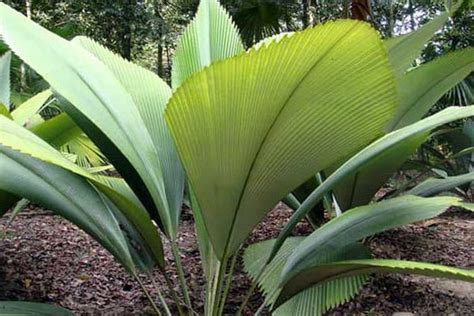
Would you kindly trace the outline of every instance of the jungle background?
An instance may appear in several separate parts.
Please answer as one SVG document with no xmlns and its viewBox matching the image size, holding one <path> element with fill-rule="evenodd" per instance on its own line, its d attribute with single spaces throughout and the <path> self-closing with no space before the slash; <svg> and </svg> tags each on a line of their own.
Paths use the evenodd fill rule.
<svg viewBox="0 0 474 316">
<path fill-rule="evenodd" d="M 12 224 L 7 224 L 8 216 L 0 220 L 3 231 L 0 256 L 0 298 L 5 299 L 53 302 L 77 312 L 130 313 L 148 311 L 147 302 L 139 288 L 105 250 L 84 233 L 66 221 L 34 205 L 29 205 Z M 31 19 L 64 38 L 71 39 L 77 35 L 87 35 L 123 57 L 154 71 L 169 82 L 171 62 L 178 36 L 193 17 L 198 5 L 198 0 L 92 0 L 88 1 L 66 0 L 8 0 L 3 2 L 22 12 Z M 373 25 L 384 38 L 402 34 L 415 30 L 445 9 L 445 1 L 349 0 L 342 1 L 310 0 L 295 1 L 285 0 L 222 0 L 223 4 L 231 14 L 248 47 L 266 37 L 282 32 L 296 31 L 334 19 L 349 18 L 364 20 Z M 474 288 L 469 285 L 417 277 L 388 275 L 373 277 L 368 285 L 356 299 L 330 312 L 337 315 L 345 313 L 370 314 L 386 314 L 401 312 L 472 314 Z M 393 230 L 375 237 L 370 242 L 370 248 L 380 257 L 419 260 L 470 268 L 474 268 L 474 219 L 472 213 L 453 209 L 439 218 Z M 451 176 L 474 170 L 474 153 L 458 159 L 448 159 L 460 148 L 467 148 L 454 133 L 441 134 L 422 146 L 409 163 L 420 166 L 417 173 L 399 171 L 379 194 L 382 198 L 435 172 Z M 432 39 L 416 63 L 421 64 L 453 51 L 474 45 L 474 17 L 471 0 L 466 0 L 446 25 Z M 13 58 L 11 78 L 12 102 L 14 107 L 48 87 L 47 83 L 17 58 Z M 184 210 L 180 239 L 186 273 L 197 289 L 202 281 L 194 235 L 193 219 L 189 210 Z M 474 76 L 472 72 L 468 77 L 437 102 L 431 111 L 436 112 L 450 105 L 471 105 L 474 98 Z M 249 242 L 264 240 L 277 235 L 279 228 L 287 219 L 290 211 L 280 204 L 259 227 Z M 242 293 L 249 284 L 248 278 L 242 273 L 236 276 L 229 303 L 240 301 Z M 473 202 L 473 188 L 468 184 L 455 192 Z M 310 230 L 309 225 L 303 223 L 298 226 L 297 234 L 306 235 Z M 262 298 L 255 294 L 250 305 L 258 307 Z M 194 299 L 202 301 L 201 293 L 193 292 Z M 0 54 L 9 49 L 1 43 Z M 474 136 L 469 140 L 474 147 Z"/>
</svg>

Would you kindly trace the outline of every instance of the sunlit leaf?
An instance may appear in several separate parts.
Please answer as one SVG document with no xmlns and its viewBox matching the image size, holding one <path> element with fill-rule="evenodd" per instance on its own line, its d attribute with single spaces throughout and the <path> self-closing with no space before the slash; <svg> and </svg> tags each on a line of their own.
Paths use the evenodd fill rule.
<svg viewBox="0 0 474 316">
<path fill-rule="evenodd" d="M 295 34 L 269 46 L 214 64 L 190 78 L 176 91 L 167 107 L 166 118 L 202 212 L 211 241 L 218 257 L 222 259 L 235 252 L 254 227 L 277 202 L 314 173 L 340 160 L 347 152 L 365 145 L 380 135 L 384 126 L 393 113 L 396 103 L 396 92 L 388 61 L 377 33 L 366 24 L 354 21 L 342 21 L 327 24 Z"/>
</svg>

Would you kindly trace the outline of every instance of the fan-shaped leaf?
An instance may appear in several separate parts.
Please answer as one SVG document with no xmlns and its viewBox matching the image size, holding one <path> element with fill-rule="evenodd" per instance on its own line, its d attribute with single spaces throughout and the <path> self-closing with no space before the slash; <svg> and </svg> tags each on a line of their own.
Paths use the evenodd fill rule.
<svg viewBox="0 0 474 316">
<path fill-rule="evenodd" d="M 47 100 L 51 98 L 52 94 L 51 90 L 48 89 L 35 95 L 23 103 L 11 113 L 14 120 L 20 125 L 25 126 L 29 128 L 33 128 L 39 123 L 43 121 L 43 120 L 38 113 L 43 106 Z"/>
<path fill-rule="evenodd" d="M 426 44 L 436 32 L 438 30 L 447 22 L 451 12 L 446 11 L 430 21 L 415 31 L 393 38 L 391 38 L 385 41 L 385 45 L 387 49 L 389 58 L 395 70 L 395 74 L 399 77 L 408 69 L 410 65 L 420 54 Z M 453 13 L 457 8 L 459 6 L 453 6 Z M 463 1 L 459 1 L 460 4 Z"/>
<path fill-rule="evenodd" d="M 40 204 L 53 210 L 86 231 L 108 250 L 131 272 L 136 270 L 129 247 L 114 215 L 118 211 L 111 209 L 115 207 L 106 197 L 101 194 L 85 179 L 61 168 L 40 161 L 0 145 L 0 169 L 2 176 L 0 180 L 0 188 L 23 197 Z M 145 266 L 150 264 L 142 264 Z"/>
<path fill-rule="evenodd" d="M 342 210 L 346 210 L 358 206 L 364 205 L 370 202 L 376 193 L 416 150 L 421 144 L 425 142 L 428 137 L 428 132 L 424 133 L 416 134 L 393 146 L 384 151 L 379 155 L 367 161 L 361 169 L 349 176 L 338 185 L 334 190 L 339 205 Z"/>
<path fill-rule="evenodd" d="M 132 97 L 143 119 L 144 124 L 150 134 L 159 157 L 160 166 L 166 195 L 166 200 L 168 213 L 162 211 L 160 215 L 163 218 L 167 218 L 166 221 L 172 226 L 168 228 L 172 238 L 176 235 L 183 198 L 184 184 L 184 171 L 181 165 L 167 128 L 163 118 L 165 106 L 171 95 L 171 90 L 167 84 L 155 74 L 128 61 L 113 53 L 90 39 L 83 37 L 77 37 L 72 41 L 77 43 L 95 56 L 109 68 L 127 91 Z"/>
<path fill-rule="evenodd" d="M 84 168 L 90 169 L 93 168 L 98 168 L 102 167 L 108 163 L 107 159 L 104 155 L 94 143 L 81 130 L 81 133 L 75 137 L 70 140 L 66 143 L 59 147 L 60 151 L 67 154 L 71 154 L 76 156 L 76 164 Z"/>
<path fill-rule="evenodd" d="M 150 253 L 154 260 L 162 267 L 164 266 L 163 251 L 160 237 L 146 212 L 120 193 L 114 190 L 101 179 L 94 176 L 87 172 L 70 161 L 59 152 L 37 136 L 26 129 L 5 118 L 0 117 L 0 140 L 1 148 L 10 149 L 10 148 L 17 152 L 34 157 L 47 163 L 52 164 L 76 175 L 85 180 L 92 182 L 97 189 L 111 200 L 114 205 L 115 215 L 123 226 L 128 228 L 128 234 L 132 238 L 136 238 L 135 244 L 139 244 L 142 251 Z M 12 191 L 8 187 L 1 189 Z M 11 192 L 20 196 L 20 193 Z M 21 193 L 29 194 L 27 191 Z M 35 199 L 29 199 L 35 202 Z"/>
<path fill-rule="evenodd" d="M 474 212 L 474 203 L 465 203 L 461 202 L 459 206 L 467 210 L 472 211 Z"/>
<path fill-rule="evenodd" d="M 409 191 L 407 194 L 413 195 L 424 196 L 432 196 L 452 189 L 456 187 L 466 183 L 470 183 L 474 181 L 474 171 L 466 174 L 444 178 L 445 179 L 440 179 L 430 178 L 424 181 Z"/>
<path fill-rule="evenodd" d="M 39 26 L 1 2 L 0 7 L 0 32 L 4 41 L 10 46 L 12 50 L 48 81 L 52 88 L 60 97 L 60 103 L 73 120 L 81 127 L 111 160 L 118 171 L 122 174 L 150 212 L 156 219 L 161 218 L 164 222 L 166 232 L 171 236 L 173 231 L 172 224 L 169 220 L 165 188 L 158 154 L 148 130 L 143 128 L 144 122 L 133 99 L 109 69 L 95 57 L 77 44 L 69 42 Z M 157 208 L 160 212 L 160 218 L 156 212 Z"/>
<path fill-rule="evenodd" d="M 363 274 L 384 272 L 393 273 L 402 273 L 415 274 L 436 277 L 443 277 L 471 282 L 474 282 L 474 272 L 470 270 L 451 267 L 435 264 L 408 261 L 396 260 L 373 259 L 369 260 L 357 260 L 351 261 L 333 262 L 329 264 L 319 265 L 304 271 L 287 283 L 284 287 L 275 305 L 275 308 L 286 301 L 286 300 L 302 290 L 309 287 L 342 277 L 353 276 Z"/>
<path fill-rule="evenodd" d="M 174 90 L 183 83 L 188 77 L 214 62 L 223 59 L 234 56 L 244 51 L 244 48 L 237 29 L 230 17 L 223 7 L 219 4 L 217 0 L 202 0 L 199 5 L 196 16 L 192 22 L 187 26 L 178 43 L 173 61 L 172 74 L 172 86 Z"/>
<path fill-rule="evenodd" d="M 329 176 L 320 186 L 315 189 L 301 205 L 292 216 L 289 221 L 280 234 L 276 242 L 270 259 L 274 256 L 285 240 L 290 234 L 299 221 L 301 221 L 304 217 L 322 198 L 324 194 L 335 187 L 342 180 L 349 175 L 354 173 L 362 168 L 373 159 L 384 154 L 384 152 L 406 141 L 415 137 L 420 136 L 437 127 L 447 123 L 467 117 L 474 116 L 474 106 L 467 107 L 451 107 L 416 123 L 388 134 L 374 142 L 365 148 L 348 160 Z"/>
<path fill-rule="evenodd" d="M 352 209 L 332 220 L 314 232 L 303 241 L 300 244 L 293 252 L 282 273 L 282 278 L 281 283 L 285 283 L 302 271 L 322 262 L 326 262 L 325 258 L 331 255 L 331 252 L 356 242 L 366 237 L 383 231 L 392 228 L 400 226 L 417 221 L 433 217 L 441 213 L 450 206 L 459 202 L 458 198 L 447 197 L 427 198 L 423 198 L 412 196 L 405 196 Z"/>
<path fill-rule="evenodd" d="M 402 76 L 399 80 L 400 98 L 400 105 L 394 118 L 390 124 L 390 130 L 394 130 L 408 125 L 420 120 L 439 99 L 474 70 L 474 48 L 469 49 L 465 49 L 439 57 L 435 60 L 420 66 Z"/>
<path fill-rule="evenodd" d="M 366 24 L 354 21 L 340 21 L 316 27 L 283 39 L 279 42 L 215 64 L 187 80 L 174 94 L 166 110 L 166 118 L 189 178 L 190 183 L 203 212 L 203 217 L 218 258 L 227 257 L 235 251 L 266 212 L 282 198 L 311 175 L 341 159 L 347 152 L 359 148 L 377 137 L 392 114 L 396 103 L 396 92 L 388 61 L 377 33 Z"/>
<path fill-rule="evenodd" d="M 275 315 L 320 315 L 329 309 L 345 302 L 354 296 L 360 289 L 367 280 L 367 276 L 363 275 L 360 276 L 343 278 L 335 280 L 323 285 L 309 288 L 288 301 L 274 312 Z M 257 280 L 265 296 L 265 301 L 267 305 L 272 305 L 280 293 L 279 280 L 281 273 L 286 262 L 294 250 L 304 238 L 302 237 L 288 238 L 273 261 L 265 268 L 265 272 L 259 277 L 260 272 L 268 257 L 273 246 L 274 240 L 270 240 L 251 245 L 246 250 L 244 256 L 244 267 L 246 271 L 253 279 L 258 278 Z M 357 258 L 370 258 L 370 253 L 362 244 L 357 244 L 341 250 L 332 260 L 353 260 Z"/>
<path fill-rule="evenodd" d="M 446 55 L 432 62 L 423 65 L 401 76 L 398 81 L 400 86 L 401 102 L 396 115 L 390 123 L 390 130 L 397 129 L 413 123 L 421 119 L 439 98 L 474 69 L 474 50 L 468 49 Z M 347 209 L 368 203 L 380 188 L 402 165 L 424 141 L 428 135 L 419 135 L 398 145 L 366 165 L 364 168 L 344 181 L 335 189 L 338 202 L 342 209 Z"/>
</svg>

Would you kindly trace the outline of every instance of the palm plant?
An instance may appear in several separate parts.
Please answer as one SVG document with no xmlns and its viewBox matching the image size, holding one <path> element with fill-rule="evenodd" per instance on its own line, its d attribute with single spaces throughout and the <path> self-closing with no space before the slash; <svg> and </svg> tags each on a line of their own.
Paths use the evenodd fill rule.
<svg viewBox="0 0 474 316">
<path fill-rule="evenodd" d="M 241 247 L 253 229 L 273 206 L 306 180 L 321 171 L 330 170 L 327 178 L 302 201 L 293 200 L 296 210 L 277 239 L 249 247 L 245 255 L 246 269 L 255 281 L 249 292 L 259 283 L 267 297 L 265 303 L 276 313 L 317 314 L 354 296 L 371 272 L 412 273 L 474 281 L 473 271 L 420 262 L 372 259 L 360 240 L 384 230 L 438 215 L 452 205 L 463 205 L 460 199 L 453 197 L 422 198 L 410 195 L 353 208 L 313 232 L 310 236 L 298 239 L 288 238 L 293 229 L 324 196 L 352 177 L 385 161 L 385 157 L 414 149 L 436 128 L 450 122 L 474 116 L 474 107 L 451 107 L 425 119 L 410 113 L 423 111 L 438 92 L 462 79 L 453 64 L 472 70 L 473 64 L 472 49 L 448 57 L 449 63 L 433 62 L 434 74 L 430 70 L 406 71 L 442 18 L 414 33 L 384 42 L 370 26 L 360 21 L 335 21 L 299 32 L 267 39 L 246 52 L 236 28 L 223 8 L 214 0 L 204 0 L 178 43 L 173 64 L 171 87 L 153 73 L 119 57 L 92 40 L 82 37 L 67 41 L 36 25 L 5 5 L 0 5 L 0 33 L 13 51 L 48 81 L 62 109 L 97 145 L 124 178 L 106 178 L 95 175 L 76 165 L 38 136 L 5 117 L 0 117 L 0 188 L 14 197 L 22 196 L 54 210 L 86 231 L 114 255 L 142 285 L 139 272 L 149 273 L 155 266 L 164 273 L 165 264 L 161 237 L 154 223 L 158 225 L 170 243 L 177 266 L 186 309 L 181 306 L 168 276 L 163 273 L 181 315 L 193 310 L 176 241 L 185 185 L 193 209 L 206 284 L 205 315 L 223 314 L 233 270 Z M 426 79 L 416 90 L 411 87 L 418 75 Z M 171 313 L 165 300 L 161 300 L 165 313 Z M 245 299 L 239 312 L 245 309 Z"/>
<path fill-rule="evenodd" d="M 46 120 L 41 114 L 45 109 L 52 106 L 54 100 L 53 93 L 48 89 L 33 96 L 12 110 L 10 95 L 11 95 L 10 84 L 10 74 L 11 52 L 8 52 L 0 57 L 0 89 L 1 93 L 0 108 L 0 114 L 7 117 L 16 123 L 29 129 L 34 133 L 62 152 L 66 157 L 79 165 L 92 171 L 97 170 L 102 171 L 110 168 L 106 166 L 106 160 L 100 151 L 92 142 L 66 114 L 62 114 Z M 0 195 L 0 213 L 3 215 L 16 200 L 11 198 L 3 192 Z M 11 217 L 10 221 L 28 204 L 28 200 L 23 199 L 17 203 Z"/>
</svg>

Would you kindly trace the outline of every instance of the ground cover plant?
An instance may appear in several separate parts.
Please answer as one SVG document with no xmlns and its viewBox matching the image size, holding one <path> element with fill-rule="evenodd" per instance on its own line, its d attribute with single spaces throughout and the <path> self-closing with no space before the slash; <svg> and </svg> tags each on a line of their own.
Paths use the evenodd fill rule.
<svg viewBox="0 0 474 316">
<path fill-rule="evenodd" d="M 467 48 L 410 70 L 410 65 L 436 30 L 444 24 L 457 6 L 452 7 L 415 32 L 383 41 L 377 32 L 364 22 L 347 20 L 330 22 L 298 32 L 271 37 L 246 50 L 235 26 L 223 8 L 214 0 L 201 1 L 195 17 L 178 42 L 173 63 L 171 87 L 155 74 L 116 55 L 89 38 L 79 37 L 67 41 L 35 24 L 4 4 L 0 6 L 0 34 L 9 47 L 47 81 L 63 114 L 81 128 L 115 167 L 121 178 L 97 175 L 75 164 L 38 135 L 12 120 L 7 113 L 0 117 L 0 159 L 2 203 L 23 197 L 57 212 L 87 232 L 103 246 L 142 284 L 140 273 L 148 273 L 156 268 L 165 272 L 162 238 L 168 239 L 176 263 L 182 297 L 174 291 L 172 280 L 164 273 L 174 305 L 169 307 L 161 292 L 159 305 L 149 298 L 156 312 L 187 314 L 197 312 L 218 316 L 224 313 L 233 270 L 244 242 L 270 209 L 282 200 L 295 210 L 278 238 L 249 246 L 244 252 L 245 269 L 254 280 L 238 313 L 243 311 L 249 295 L 259 286 L 265 296 L 265 302 L 256 314 L 266 309 L 276 314 L 319 314 L 351 298 L 361 289 L 371 272 L 409 273 L 474 281 L 473 271 L 435 264 L 400 260 L 374 259 L 363 243 L 364 239 L 385 230 L 436 216 L 453 205 L 472 210 L 472 205 L 454 196 L 428 197 L 439 192 L 430 182 L 405 194 L 374 203 L 369 203 L 380 187 L 438 127 L 474 116 L 473 106 L 451 107 L 425 118 L 432 105 L 474 69 L 474 50 Z M 204 311 L 196 311 L 190 298 L 176 239 L 182 204 L 186 199 L 192 208 L 206 283 Z M 339 205 L 338 215 L 328 221 L 312 221 L 315 230 L 307 237 L 290 237 L 297 223 L 318 210 L 319 201 L 326 201 L 326 212 L 330 213 L 332 192 Z M 472 171 L 461 178 L 443 180 L 443 191 L 472 181 Z M 306 181 L 306 193 L 296 189 Z"/>
</svg>

